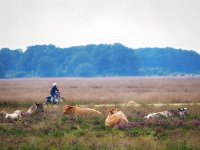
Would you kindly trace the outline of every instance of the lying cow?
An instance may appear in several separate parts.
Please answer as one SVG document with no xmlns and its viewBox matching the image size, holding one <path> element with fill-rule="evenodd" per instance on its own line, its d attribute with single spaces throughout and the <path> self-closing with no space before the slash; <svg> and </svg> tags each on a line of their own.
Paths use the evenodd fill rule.
<svg viewBox="0 0 200 150">
<path fill-rule="evenodd" d="M 29 115 L 34 113 L 35 112 L 44 112 L 43 105 L 44 104 L 40 103 L 35 102 L 35 105 L 30 107 L 26 112 L 26 114 L 30 114 Z"/>
<path fill-rule="evenodd" d="M 14 111 L 14 112 L 10 114 L 3 111 L 0 111 L 2 112 L 0 113 L 5 115 L 5 119 L 9 119 L 14 120 L 18 119 L 23 116 L 21 114 L 22 111 L 21 110 L 18 110 Z"/>
<path fill-rule="evenodd" d="M 109 113 L 106 120 L 105 121 L 105 126 L 110 127 L 112 127 L 117 128 L 122 127 L 129 122 L 123 112 L 117 109 L 113 108 L 109 110 Z"/>
<path fill-rule="evenodd" d="M 151 113 L 147 115 L 143 118 L 148 119 L 157 118 L 161 115 L 158 113 Z"/>
<path fill-rule="evenodd" d="M 31 106 L 27 111 L 22 113 L 22 117 L 25 118 L 30 119 L 30 116 L 33 115 L 35 116 L 33 117 L 37 117 L 35 118 L 39 117 L 39 119 L 44 118 L 45 120 L 43 105 L 44 104 L 40 103 L 35 102 L 35 105 Z"/>
<path fill-rule="evenodd" d="M 144 118 L 148 119 L 155 118 L 161 117 L 159 116 L 169 117 L 173 115 L 170 111 L 162 111 L 164 112 L 151 113 L 144 117 Z"/>
<path fill-rule="evenodd" d="M 73 106 L 68 105 L 64 106 L 64 109 L 63 114 L 66 114 L 73 118 L 78 117 L 86 117 L 101 116 L 102 114 L 102 113 L 94 109 L 88 108 L 81 108 L 77 106 Z"/>
<path fill-rule="evenodd" d="M 161 116 L 167 117 L 176 116 L 185 117 L 188 113 L 187 108 L 178 108 L 178 111 L 174 110 L 164 111 L 163 112 L 151 113 L 144 117 L 145 119 L 149 119 L 158 118 Z"/>
</svg>

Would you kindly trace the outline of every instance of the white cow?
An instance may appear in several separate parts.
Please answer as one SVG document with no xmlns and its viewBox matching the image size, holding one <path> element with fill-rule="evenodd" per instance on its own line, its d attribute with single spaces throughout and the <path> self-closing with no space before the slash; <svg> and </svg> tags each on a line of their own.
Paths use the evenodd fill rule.
<svg viewBox="0 0 200 150">
<path fill-rule="evenodd" d="M 14 111 L 14 112 L 10 114 L 5 112 L 6 111 L 1 111 L 2 114 L 5 114 L 5 119 L 9 119 L 9 118 L 13 120 L 17 119 L 21 117 L 22 117 L 21 114 L 22 111 L 21 110 L 18 110 Z"/>
<path fill-rule="evenodd" d="M 176 116 L 185 117 L 188 113 L 187 108 L 178 108 L 178 111 L 176 110 L 163 111 L 161 112 L 151 113 L 145 116 L 144 118 L 146 119 L 150 119 L 157 118 L 161 116 L 167 117 Z"/>
<path fill-rule="evenodd" d="M 159 116 L 159 114 L 157 113 L 151 113 L 149 114 L 143 118 L 147 119 L 158 118 Z"/>
</svg>

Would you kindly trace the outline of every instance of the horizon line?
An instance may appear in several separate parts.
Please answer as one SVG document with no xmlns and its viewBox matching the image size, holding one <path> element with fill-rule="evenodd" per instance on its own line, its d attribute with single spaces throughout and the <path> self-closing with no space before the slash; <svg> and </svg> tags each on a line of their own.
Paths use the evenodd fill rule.
<svg viewBox="0 0 200 150">
<path fill-rule="evenodd" d="M 179 46 L 179 48 L 171 46 L 160 46 L 162 47 L 154 46 L 138 47 L 131 47 L 119 42 L 116 42 L 112 43 L 96 43 L 80 44 L 68 46 L 61 46 L 54 44 L 50 43 L 46 44 L 33 44 L 29 45 L 24 48 L 14 48 L 4 47 L 0 47 L 0 50 L 4 49 L 8 48 L 6 49 L 15 50 L 22 50 L 24 52 L 29 48 L 27 47 L 38 46 L 47 46 L 51 45 L 56 47 L 57 48 L 63 48 L 61 49 L 67 48 L 78 47 L 83 46 L 94 45 L 98 46 L 99 45 L 113 45 L 118 44 L 131 49 L 138 50 L 136 49 L 155 48 L 170 48 L 178 50 L 182 50 L 193 51 L 199 54 L 200 54 L 200 51 L 199 50 L 189 49 L 180 48 Z"/>
</svg>

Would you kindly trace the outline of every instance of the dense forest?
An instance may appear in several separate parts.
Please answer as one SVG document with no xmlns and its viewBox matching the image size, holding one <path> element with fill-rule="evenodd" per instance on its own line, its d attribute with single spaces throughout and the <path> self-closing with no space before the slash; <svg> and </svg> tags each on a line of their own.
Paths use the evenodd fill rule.
<svg viewBox="0 0 200 150">
<path fill-rule="evenodd" d="M 10 78 L 33 77 L 91 77 L 114 76 L 154 76 L 177 75 L 196 75 L 200 74 L 200 55 L 193 51 L 189 51 L 180 49 L 166 48 L 144 48 L 134 49 L 123 46 L 122 44 L 117 43 L 108 45 L 105 44 L 95 45 L 78 46 L 66 48 L 60 48 L 53 45 L 41 45 L 29 46 L 24 52 L 20 49 L 12 50 L 8 48 L 1 48 L 0 53 L 0 78 Z"/>
</svg>

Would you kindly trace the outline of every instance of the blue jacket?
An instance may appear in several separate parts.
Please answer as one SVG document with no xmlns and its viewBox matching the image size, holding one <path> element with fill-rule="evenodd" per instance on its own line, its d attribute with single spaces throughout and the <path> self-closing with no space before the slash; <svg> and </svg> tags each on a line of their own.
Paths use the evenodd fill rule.
<svg viewBox="0 0 200 150">
<path fill-rule="evenodd" d="M 54 87 L 53 85 L 50 91 L 50 93 L 53 97 L 55 95 L 56 91 L 59 91 L 56 85 Z"/>
</svg>

